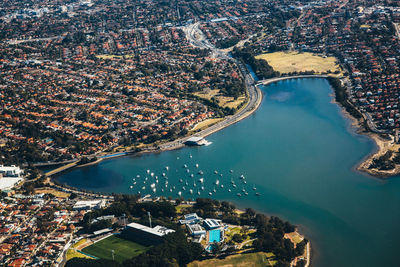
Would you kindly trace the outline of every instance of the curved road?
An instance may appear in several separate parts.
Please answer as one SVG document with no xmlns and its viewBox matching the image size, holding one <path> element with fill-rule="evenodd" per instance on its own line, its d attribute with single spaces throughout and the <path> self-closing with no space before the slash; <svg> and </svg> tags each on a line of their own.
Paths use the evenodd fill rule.
<svg viewBox="0 0 400 267">
<path fill-rule="evenodd" d="M 260 105 L 262 98 L 262 93 L 260 89 L 255 86 L 255 81 L 244 65 L 235 59 L 232 58 L 222 51 L 216 48 L 207 40 L 199 28 L 199 23 L 195 23 L 183 28 L 186 36 L 193 46 L 199 47 L 205 49 L 210 49 L 212 52 L 212 56 L 226 60 L 230 60 L 237 64 L 244 78 L 246 89 L 247 90 L 248 100 L 245 106 L 236 113 L 234 115 L 228 116 L 223 120 L 193 135 L 196 136 L 204 137 L 216 132 L 245 118 L 254 112 Z M 159 146 L 159 150 L 169 150 L 178 148 L 183 146 L 188 137 L 185 137 Z"/>
</svg>

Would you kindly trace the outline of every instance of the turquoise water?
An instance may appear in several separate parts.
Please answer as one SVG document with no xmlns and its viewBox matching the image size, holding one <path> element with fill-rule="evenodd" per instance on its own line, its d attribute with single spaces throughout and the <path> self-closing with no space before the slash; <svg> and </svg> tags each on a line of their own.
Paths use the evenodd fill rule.
<svg viewBox="0 0 400 267">
<path fill-rule="evenodd" d="M 371 140 L 352 131 L 349 120 L 343 117 L 338 106 L 332 103 L 331 88 L 325 79 L 301 79 L 284 81 L 262 88 L 265 94 L 261 107 L 250 117 L 206 138 L 214 143 L 206 147 L 186 148 L 174 151 L 108 160 L 94 166 L 74 170 L 59 177 L 60 181 L 76 187 L 105 192 L 135 193 L 139 191 L 146 193 L 152 192 L 150 184 L 156 181 L 149 174 L 145 190 L 141 190 L 148 169 L 160 178 L 155 186 L 157 194 L 176 197 L 179 190 L 185 198 L 196 197 L 200 185 L 199 178 L 204 177 L 204 191 L 200 190 L 202 197 L 209 197 L 230 200 L 240 207 L 251 207 L 265 213 L 277 215 L 299 226 L 301 231 L 312 241 L 314 266 L 399 266 L 398 256 L 400 233 L 400 179 L 394 178 L 384 181 L 366 176 L 354 171 L 354 166 L 375 148 Z M 168 177 L 168 188 L 175 185 L 176 191 L 165 193 L 165 180 L 162 176 L 163 171 Z M 247 185 L 238 178 L 242 173 L 246 177 Z M 214 185 L 217 178 L 221 181 L 218 186 Z M 195 196 L 188 193 L 189 189 L 193 189 Z M 205 173 L 201 176 L 197 174 L 200 169 Z M 132 179 L 138 175 L 135 186 Z M 233 188 L 231 178 L 238 187 Z M 236 193 L 242 193 L 243 197 L 237 197 Z M 249 195 L 244 196 L 243 188 Z M 169 166 L 168 172 L 164 166 Z"/>
<path fill-rule="evenodd" d="M 218 230 L 213 230 L 209 231 L 209 243 L 219 242 L 221 241 L 220 238 L 220 234 L 221 236 L 220 230 L 216 229 Z"/>
</svg>

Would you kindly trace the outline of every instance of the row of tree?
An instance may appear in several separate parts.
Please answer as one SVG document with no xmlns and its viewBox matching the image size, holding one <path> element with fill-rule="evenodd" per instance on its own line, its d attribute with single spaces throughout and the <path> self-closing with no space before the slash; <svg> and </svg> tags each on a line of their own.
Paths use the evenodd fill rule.
<svg viewBox="0 0 400 267">
<path fill-rule="evenodd" d="M 253 70 L 259 79 L 266 79 L 274 77 L 280 76 L 280 73 L 276 71 L 270 66 L 266 60 L 260 59 L 256 59 L 253 52 L 254 50 L 249 47 L 250 48 L 234 48 L 233 53 L 234 57 L 235 57 L 241 60 L 246 64 L 250 65 L 250 66 Z"/>
</svg>

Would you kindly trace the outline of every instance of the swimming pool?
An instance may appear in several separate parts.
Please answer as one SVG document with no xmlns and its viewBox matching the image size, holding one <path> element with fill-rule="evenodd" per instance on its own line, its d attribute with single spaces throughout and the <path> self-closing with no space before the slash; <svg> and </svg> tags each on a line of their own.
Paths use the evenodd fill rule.
<svg viewBox="0 0 400 267">
<path fill-rule="evenodd" d="M 221 233 L 220 235 L 220 230 L 218 229 L 214 230 L 209 231 L 209 243 L 219 242 L 221 241 L 220 239 Z"/>
</svg>

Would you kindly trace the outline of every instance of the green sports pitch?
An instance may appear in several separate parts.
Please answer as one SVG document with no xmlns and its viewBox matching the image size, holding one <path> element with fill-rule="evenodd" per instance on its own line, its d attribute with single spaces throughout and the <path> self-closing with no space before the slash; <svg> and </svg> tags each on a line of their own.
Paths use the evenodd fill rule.
<svg viewBox="0 0 400 267">
<path fill-rule="evenodd" d="M 114 260 L 121 263 L 125 260 L 130 259 L 146 251 L 146 250 L 150 248 L 121 238 L 116 235 L 112 235 L 108 237 L 85 248 L 82 251 L 86 253 L 102 259 L 108 259 L 112 260 L 114 255 Z M 114 250 L 114 253 L 111 251 Z"/>
</svg>

